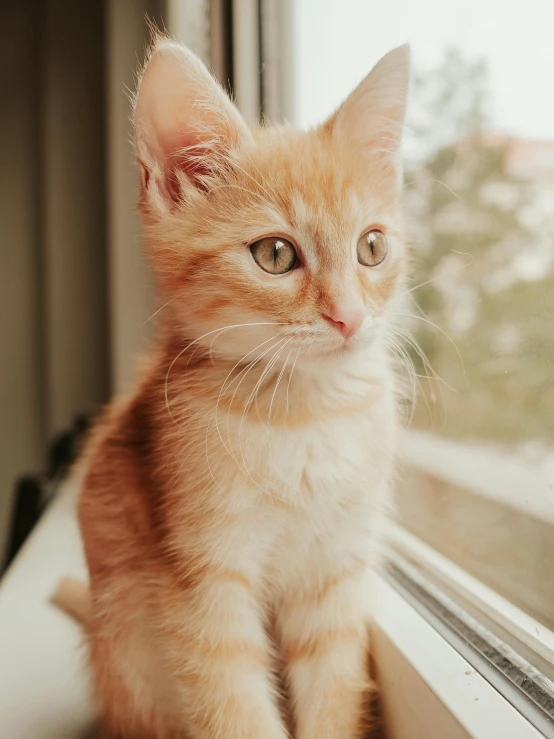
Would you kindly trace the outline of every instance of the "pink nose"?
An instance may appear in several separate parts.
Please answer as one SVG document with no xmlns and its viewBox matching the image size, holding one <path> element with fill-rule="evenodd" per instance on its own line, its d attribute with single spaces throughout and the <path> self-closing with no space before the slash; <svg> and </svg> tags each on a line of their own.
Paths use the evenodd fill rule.
<svg viewBox="0 0 554 739">
<path fill-rule="evenodd" d="M 327 321 L 341 332 L 346 340 L 356 333 L 360 327 L 366 315 L 366 308 L 361 300 L 354 302 L 330 306 L 327 311 L 323 316 Z"/>
</svg>

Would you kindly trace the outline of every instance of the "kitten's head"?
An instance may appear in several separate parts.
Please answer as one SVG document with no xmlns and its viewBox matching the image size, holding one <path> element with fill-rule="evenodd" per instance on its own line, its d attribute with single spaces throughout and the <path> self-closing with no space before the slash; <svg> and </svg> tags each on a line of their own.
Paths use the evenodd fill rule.
<svg viewBox="0 0 554 739">
<path fill-rule="evenodd" d="M 384 57 L 329 120 L 307 133 L 284 127 L 250 129 L 228 97 L 190 50 L 162 38 L 155 43 L 140 84 L 135 113 L 137 152 L 142 175 L 140 202 L 150 254 L 166 306 L 163 316 L 180 337 L 232 358 L 250 360 L 264 352 L 311 362 L 358 354 L 377 340 L 391 301 L 402 289 L 405 260 L 400 213 L 401 177 L 399 153 L 409 75 L 408 49 L 402 46 Z"/>
</svg>

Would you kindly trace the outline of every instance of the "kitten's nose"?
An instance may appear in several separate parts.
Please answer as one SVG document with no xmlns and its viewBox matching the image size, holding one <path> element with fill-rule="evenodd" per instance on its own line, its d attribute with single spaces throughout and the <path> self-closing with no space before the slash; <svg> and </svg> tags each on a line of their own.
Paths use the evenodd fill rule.
<svg viewBox="0 0 554 739">
<path fill-rule="evenodd" d="M 346 340 L 356 333 L 360 327 L 366 315 L 366 309 L 363 301 L 360 299 L 356 301 L 341 303 L 329 306 L 326 313 L 322 314 L 324 318 L 342 333 Z"/>
</svg>

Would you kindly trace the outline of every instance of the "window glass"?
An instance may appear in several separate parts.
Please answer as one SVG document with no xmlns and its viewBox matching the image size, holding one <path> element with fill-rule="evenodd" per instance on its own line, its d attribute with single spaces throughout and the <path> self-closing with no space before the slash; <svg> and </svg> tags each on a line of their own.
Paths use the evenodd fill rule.
<svg viewBox="0 0 554 739">
<path fill-rule="evenodd" d="M 411 419 L 404 446 L 405 470 L 398 492 L 399 519 L 406 527 L 546 625 L 554 628 L 554 297 L 554 97 L 550 92 L 554 75 L 554 5 L 551 0 L 506 3 L 499 0 L 390 0 L 384 4 L 363 0 L 301 0 L 292 4 L 293 122 L 306 127 L 325 119 L 384 52 L 409 40 L 413 50 L 414 75 L 404 152 L 406 177 L 405 202 L 408 235 L 414 259 L 414 279 L 400 341 L 409 348 L 411 371 L 404 354 L 400 357 L 407 383 L 416 382 L 417 402 L 406 400 L 406 416 Z"/>
</svg>

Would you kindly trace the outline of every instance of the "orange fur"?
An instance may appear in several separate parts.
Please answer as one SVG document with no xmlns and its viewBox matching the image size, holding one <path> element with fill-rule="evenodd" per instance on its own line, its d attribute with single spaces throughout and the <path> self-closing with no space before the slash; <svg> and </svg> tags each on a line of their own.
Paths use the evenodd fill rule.
<svg viewBox="0 0 554 739">
<path fill-rule="evenodd" d="M 150 258 L 164 306 L 158 342 L 134 393 L 108 407 L 89 442 L 79 516 L 91 581 L 91 606 L 86 616 L 95 689 L 105 729 L 121 739 L 286 739 L 291 729 L 298 739 L 354 739 L 360 735 L 366 693 L 372 688 L 367 670 L 368 624 L 373 606 L 369 574 L 375 563 L 379 521 L 387 506 L 396 431 L 395 382 L 383 334 L 389 305 L 403 290 L 406 267 L 400 212 L 400 180 L 397 157 L 407 84 L 407 58 L 403 49 L 386 56 L 327 124 L 305 134 L 286 127 L 249 129 L 222 91 L 190 52 L 162 38 L 157 39 L 142 77 L 136 107 L 137 152 L 142 172 L 140 203 Z M 277 278 L 261 271 L 250 254 L 249 243 L 268 234 L 288 239 L 299 251 L 299 268 Z M 371 227 L 381 228 L 391 245 L 387 259 L 376 269 L 361 266 L 356 257 L 356 241 Z M 355 334 L 346 340 L 327 317 L 363 304 L 365 319 Z M 83 609 L 60 595 L 70 612 L 83 615 Z M 284 718 L 282 691 L 291 698 Z"/>
</svg>

